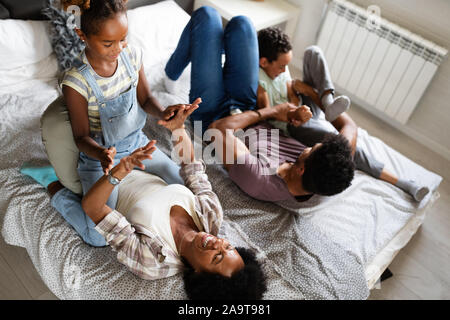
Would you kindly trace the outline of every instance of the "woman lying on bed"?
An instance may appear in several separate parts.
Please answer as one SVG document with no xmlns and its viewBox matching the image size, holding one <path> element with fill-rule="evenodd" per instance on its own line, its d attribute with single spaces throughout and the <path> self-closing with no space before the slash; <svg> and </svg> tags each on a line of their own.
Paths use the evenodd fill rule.
<svg viewBox="0 0 450 320">
<path fill-rule="evenodd" d="M 106 202 L 114 188 L 131 173 L 134 167 L 144 170 L 142 160 L 149 159 L 156 146 L 154 140 L 125 157 L 110 171 L 115 181 L 105 175 L 98 180 L 82 199 L 82 208 L 96 225 L 96 229 L 117 253 L 117 259 L 141 278 L 150 280 L 168 277 L 180 272 L 184 269 L 184 282 L 186 291 L 190 299 L 260 299 L 266 289 L 266 281 L 261 266 L 251 251 L 244 248 L 234 248 L 227 240 L 216 237 L 223 219 L 222 207 L 208 180 L 203 161 L 195 160 L 191 139 L 184 128 L 184 121 L 199 105 L 185 105 L 171 121 L 160 120 L 160 124 L 172 131 L 179 139 L 174 143 L 182 162 L 180 172 L 186 186 L 175 184 L 168 185 L 157 176 L 146 174 L 138 178 L 134 177 L 131 183 L 125 182 L 119 193 L 118 208 L 124 210 L 122 213 L 107 206 Z M 52 195 L 64 187 L 57 181 L 47 184 L 35 175 L 44 171 L 35 170 L 27 173 L 47 187 Z M 74 200 L 65 207 L 69 211 L 79 209 L 80 203 Z"/>
</svg>

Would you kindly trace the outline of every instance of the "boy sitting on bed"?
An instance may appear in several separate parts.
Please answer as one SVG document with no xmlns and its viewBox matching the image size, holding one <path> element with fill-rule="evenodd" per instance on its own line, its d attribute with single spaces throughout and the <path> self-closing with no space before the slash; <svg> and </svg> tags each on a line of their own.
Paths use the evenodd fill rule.
<svg viewBox="0 0 450 320">
<path fill-rule="evenodd" d="M 429 190 L 413 181 L 399 178 L 385 169 L 384 165 L 356 146 L 358 128 L 351 118 L 345 112 L 351 103 L 347 96 L 334 97 L 334 89 L 325 58 L 319 47 L 313 46 L 306 49 L 303 62 L 304 81 L 292 80 L 287 66 L 292 58 L 292 47 L 287 36 L 279 28 L 266 28 L 258 32 L 259 60 L 259 77 L 257 93 L 257 111 L 235 112 L 230 116 L 214 121 L 210 127 L 218 129 L 222 132 L 224 151 L 228 149 L 227 145 L 237 147 L 228 151 L 234 154 L 235 164 L 224 164 L 232 180 L 245 192 L 257 199 L 276 202 L 281 201 L 286 205 L 295 207 L 296 202 L 309 199 L 313 194 L 332 195 L 342 192 L 351 184 L 354 168 L 364 171 L 377 179 L 381 179 L 395 185 L 408 193 L 417 201 L 421 201 Z M 250 153 L 251 147 L 234 136 L 234 131 L 250 127 L 255 130 L 246 135 L 250 141 L 257 141 L 258 149 L 256 157 Z M 268 154 L 272 148 L 277 148 L 279 155 L 271 174 L 261 160 L 260 153 Z M 280 129 L 279 144 L 275 145 L 268 136 L 262 136 L 259 132 L 262 128 L 270 132 L 274 127 Z"/>
</svg>

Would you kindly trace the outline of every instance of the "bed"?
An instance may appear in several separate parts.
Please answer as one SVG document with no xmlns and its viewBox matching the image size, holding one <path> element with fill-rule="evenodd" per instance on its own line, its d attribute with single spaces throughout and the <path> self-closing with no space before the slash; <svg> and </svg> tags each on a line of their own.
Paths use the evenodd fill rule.
<svg viewBox="0 0 450 320">
<path fill-rule="evenodd" d="M 234 245 L 252 248 L 263 263 L 268 279 L 268 289 L 263 299 L 366 299 L 389 264 L 415 233 L 424 220 L 428 209 L 440 195 L 437 190 L 442 178 L 410 160 L 361 128 L 357 139 L 359 145 L 397 174 L 422 181 L 432 190 L 420 203 L 414 202 L 410 196 L 395 187 L 357 171 L 352 185 L 340 195 L 329 197 L 314 196 L 295 211 L 248 197 L 230 180 L 226 172 L 220 165 L 208 164 L 207 173 L 224 209 L 224 222 L 219 234 L 231 240 Z M 85 243 L 50 204 L 50 199 L 45 189 L 18 171 L 24 161 L 39 165 L 48 164 L 40 133 L 40 117 L 48 105 L 61 94 L 57 89 L 57 61 L 45 32 L 46 21 L 0 20 L 0 111 L 0 147 L 2 151 L 0 165 L 0 223 L 2 235 L 6 243 L 25 248 L 42 279 L 53 293 L 60 299 L 186 299 L 181 275 L 154 281 L 146 281 L 135 276 L 116 260 L 115 254 L 109 247 L 93 248 Z M 146 74 L 154 94 L 163 105 L 188 102 L 190 68 L 186 69 L 178 83 L 179 89 L 176 95 L 167 93 L 163 84 L 163 69 L 190 15 L 175 2 L 170 0 L 129 10 L 130 35 L 129 42 L 143 47 Z M 149 117 L 144 130 L 149 137 L 158 140 L 159 147 L 170 156 L 171 150 L 170 134 L 158 127 L 155 120 Z"/>
</svg>

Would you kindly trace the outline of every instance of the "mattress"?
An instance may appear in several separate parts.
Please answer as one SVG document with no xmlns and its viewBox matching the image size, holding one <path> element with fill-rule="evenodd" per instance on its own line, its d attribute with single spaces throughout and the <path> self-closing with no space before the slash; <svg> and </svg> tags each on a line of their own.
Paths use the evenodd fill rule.
<svg viewBox="0 0 450 320">
<path fill-rule="evenodd" d="M 254 200 L 242 192 L 229 178 L 225 170 L 219 165 L 209 164 L 207 172 L 224 208 L 225 221 L 220 234 L 230 238 L 233 244 L 252 248 L 258 252 L 258 257 L 265 262 L 265 271 L 269 276 L 269 289 L 265 295 L 265 299 L 365 299 L 380 273 L 406 243 L 423 220 L 427 209 L 436 197 L 441 177 L 423 168 L 400 154 L 361 128 L 357 144 L 385 163 L 390 170 L 398 174 L 413 174 L 415 178 L 425 182 L 433 191 L 420 203 L 413 202 L 411 197 L 395 187 L 357 171 L 351 187 L 338 196 L 328 197 L 314 196 L 299 209 L 293 212 L 270 203 Z M 169 299 L 185 298 L 181 277 L 177 276 L 152 282 L 139 279 L 116 261 L 114 253 L 108 248 L 93 248 L 83 243 L 76 233 L 50 205 L 48 193 L 42 187 L 18 172 L 18 168 L 25 161 L 43 165 L 48 163 L 40 137 L 39 119 L 48 104 L 59 95 L 55 81 L 34 81 L 27 91 L 20 87 L 18 91 L 0 95 L 0 109 L 5 116 L 0 123 L 2 158 L 0 169 L 2 235 L 7 243 L 25 248 L 43 280 L 56 296 L 62 299 Z M 162 82 L 163 62 L 146 71 L 156 97 L 166 106 L 187 98 L 187 89 L 175 96 L 166 93 Z M 162 130 L 158 130 L 154 119 L 149 118 L 145 131 L 147 135 L 158 140 L 163 151 L 170 155 L 170 136 Z M 188 87 L 188 75 L 181 77 Z"/>
<path fill-rule="evenodd" d="M 373 289 L 378 287 L 382 273 L 383 273 L 398 253 L 409 241 L 417 231 L 424 221 L 426 216 L 427 211 L 439 197 L 439 192 L 435 191 L 428 203 L 413 216 L 386 245 L 384 248 L 382 248 L 366 266 L 365 271 L 367 281 L 369 289 Z"/>
</svg>

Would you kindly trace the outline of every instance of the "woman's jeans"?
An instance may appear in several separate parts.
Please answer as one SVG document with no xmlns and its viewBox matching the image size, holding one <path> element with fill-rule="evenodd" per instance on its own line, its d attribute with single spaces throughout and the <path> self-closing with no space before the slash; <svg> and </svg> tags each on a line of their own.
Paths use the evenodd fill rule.
<svg viewBox="0 0 450 320">
<path fill-rule="evenodd" d="M 195 11 L 192 15 L 181 36 L 176 49 L 172 55 L 165 68 L 166 75 L 173 80 L 178 79 L 187 65 L 191 62 L 191 88 L 189 98 L 191 103 L 198 97 L 203 98 L 200 107 L 189 117 L 195 121 L 202 121 L 203 132 L 215 120 L 227 116 L 232 109 L 250 110 L 256 108 L 256 96 L 259 72 L 259 61 L 258 44 L 256 32 L 250 20 L 244 16 L 238 16 L 231 19 L 223 30 L 222 19 L 215 9 L 205 6 Z M 222 68 L 222 53 L 225 53 L 225 62 Z"/>
</svg>

